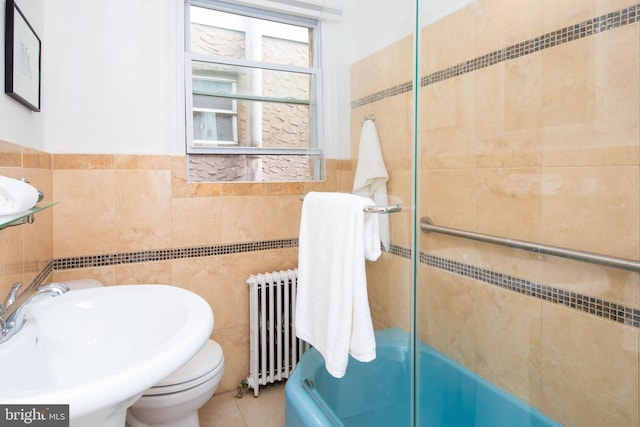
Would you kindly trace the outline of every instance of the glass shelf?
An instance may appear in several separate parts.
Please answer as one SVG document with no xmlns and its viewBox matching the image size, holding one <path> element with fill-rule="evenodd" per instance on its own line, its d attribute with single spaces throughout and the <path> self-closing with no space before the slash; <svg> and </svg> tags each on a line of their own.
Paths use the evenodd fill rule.
<svg viewBox="0 0 640 427">
<path fill-rule="evenodd" d="M 37 205 L 30 209 L 26 211 L 10 215 L 0 215 L 0 230 L 10 226 L 19 225 L 23 224 L 28 223 L 30 224 L 34 222 L 34 215 L 59 203 L 60 202 L 54 202 L 41 205 Z"/>
</svg>

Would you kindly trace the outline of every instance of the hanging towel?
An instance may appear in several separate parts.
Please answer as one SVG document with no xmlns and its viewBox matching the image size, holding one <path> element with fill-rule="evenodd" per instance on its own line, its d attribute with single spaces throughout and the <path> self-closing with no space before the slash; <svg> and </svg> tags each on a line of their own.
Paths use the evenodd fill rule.
<svg viewBox="0 0 640 427">
<path fill-rule="evenodd" d="M 29 210 L 37 203 L 39 195 L 38 191 L 31 185 L 21 180 L 0 176 L 0 215 L 10 215 L 23 212 Z"/>
<path fill-rule="evenodd" d="M 365 197 L 372 199 L 375 205 L 383 206 L 388 205 L 387 184 L 389 177 L 385 166 L 379 139 L 373 119 L 366 119 L 363 125 L 360 139 L 359 148 L 358 160 L 355 177 L 353 185 L 353 193 Z M 379 221 L 381 241 L 386 251 L 390 251 L 390 232 L 389 219 L 388 215 L 380 215 Z"/>
<path fill-rule="evenodd" d="M 375 340 L 368 300 L 365 266 L 365 258 L 373 262 L 381 255 L 379 234 L 378 215 L 363 212 L 363 208 L 372 204 L 370 199 L 347 193 L 329 193 L 311 192 L 306 195 L 303 203 L 299 237 L 298 281 L 295 324 L 296 335 L 316 348 L 324 358 L 327 371 L 338 379 L 345 375 L 349 354 L 357 360 L 365 362 L 375 359 Z"/>
</svg>

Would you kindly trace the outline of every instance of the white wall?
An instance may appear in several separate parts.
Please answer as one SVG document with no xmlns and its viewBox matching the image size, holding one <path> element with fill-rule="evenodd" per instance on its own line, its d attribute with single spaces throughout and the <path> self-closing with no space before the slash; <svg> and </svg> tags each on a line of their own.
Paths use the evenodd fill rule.
<svg viewBox="0 0 640 427">
<path fill-rule="evenodd" d="M 415 0 L 397 0 L 393 1 L 383 0 L 351 0 L 344 5 L 343 12 L 343 31 L 345 35 L 344 40 L 347 41 L 348 58 L 352 63 L 372 54 L 381 49 L 413 33 L 415 28 Z"/>
<path fill-rule="evenodd" d="M 34 112 L 29 109 L 4 93 L 4 65 L 5 1 L 0 3 L 0 33 L 3 41 L 0 45 L 0 61 L 3 65 L 1 69 L 2 81 L 0 97 L 0 140 L 40 150 L 44 149 L 45 114 L 41 112 Z M 17 0 L 17 4 L 42 41 L 43 40 L 44 26 L 43 0 Z M 44 86 L 46 74 L 43 73 L 42 80 Z M 46 49 L 46 45 L 43 41 L 43 49 Z"/>
<path fill-rule="evenodd" d="M 179 101 L 182 85 L 179 80 L 184 66 L 178 59 L 179 46 L 178 37 L 182 30 L 182 2 L 173 0 L 65 0 L 45 2 L 46 30 L 45 39 L 50 48 L 45 50 L 43 65 L 49 77 L 43 91 L 43 107 L 46 112 L 46 129 L 45 146 L 48 152 L 58 153 L 176 154 L 184 152 L 184 113 Z"/>
</svg>

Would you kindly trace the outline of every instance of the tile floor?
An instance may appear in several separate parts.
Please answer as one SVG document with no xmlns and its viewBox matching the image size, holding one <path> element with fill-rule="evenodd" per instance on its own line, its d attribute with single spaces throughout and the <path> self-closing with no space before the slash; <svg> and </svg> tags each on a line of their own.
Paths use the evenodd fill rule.
<svg viewBox="0 0 640 427">
<path fill-rule="evenodd" d="M 276 383 L 271 385 L 260 387 L 258 398 L 253 397 L 253 390 L 248 389 L 242 398 L 235 398 L 235 392 L 217 394 L 199 411 L 200 427 L 284 427 L 284 383 Z"/>
</svg>

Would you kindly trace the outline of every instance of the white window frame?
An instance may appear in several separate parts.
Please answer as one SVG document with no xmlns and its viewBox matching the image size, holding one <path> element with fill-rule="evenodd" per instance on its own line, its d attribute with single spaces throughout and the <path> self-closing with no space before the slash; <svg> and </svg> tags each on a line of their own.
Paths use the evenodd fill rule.
<svg viewBox="0 0 640 427">
<path fill-rule="evenodd" d="M 217 0 L 185 0 L 185 82 L 186 108 L 185 112 L 186 126 L 186 154 L 258 155 L 306 155 L 319 160 L 314 169 L 316 175 L 312 179 L 321 179 L 324 175 L 322 139 L 322 89 L 320 61 L 320 26 L 317 20 L 227 3 Z M 295 102 L 304 103 L 310 106 L 310 142 L 308 148 L 245 147 L 237 146 L 199 147 L 193 145 L 193 114 L 192 61 L 258 68 L 280 71 L 310 74 L 313 83 L 310 95 L 311 100 L 307 103 L 289 99 L 285 100 L 276 98 L 249 96 L 238 96 L 237 99 L 271 102 Z M 265 19 L 288 24 L 313 28 L 313 67 L 306 67 L 260 62 L 249 60 L 209 55 L 195 54 L 190 52 L 190 30 L 191 26 L 190 11 L 190 6 L 194 6 L 261 19 Z"/>
</svg>

